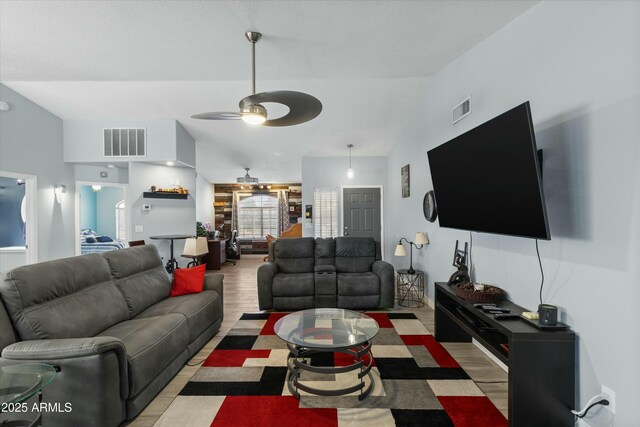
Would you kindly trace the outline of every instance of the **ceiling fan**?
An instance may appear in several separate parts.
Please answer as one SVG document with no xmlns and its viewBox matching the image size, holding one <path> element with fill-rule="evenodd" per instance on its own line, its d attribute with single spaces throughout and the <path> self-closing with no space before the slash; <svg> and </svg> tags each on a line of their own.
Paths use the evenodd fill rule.
<svg viewBox="0 0 640 427">
<path fill-rule="evenodd" d="M 275 91 L 256 93 L 255 60 L 255 46 L 262 36 L 259 32 L 249 31 L 244 34 L 252 46 L 252 94 L 239 101 L 240 112 L 208 112 L 190 116 L 195 119 L 214 120 L 234 120 L 241 119 L 247 123 L 266 126 L 290 126 L 300 124 L 311 120 L 318 116 L 322 110 L 322 104 L 317 98 L 301 92 L 291 91 Z M 267 109 L 260 103 L 278 103 L 283 104 L 289 108 L 289 112 L 284 116 L 273 119 L 267 120 Z"/>
</svg>

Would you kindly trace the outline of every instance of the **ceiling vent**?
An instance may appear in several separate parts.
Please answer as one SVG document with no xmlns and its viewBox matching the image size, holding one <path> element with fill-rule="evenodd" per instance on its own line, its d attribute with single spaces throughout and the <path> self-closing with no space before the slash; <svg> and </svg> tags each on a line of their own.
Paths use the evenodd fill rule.
<svg viewBox="0 0 640 427">
<path fill-rule="evenodd" d="M 118 128 L 104 129 L 104 157 L 146 157 L 146 129 L 142 128 L 127 128 L 125 129 Z"/>
<path fill-rule="evenodd" d="M 463 101 L 452 109 L 452 124 L 454 124 L 461 120 L 465 117 L 470 114 L 471 110 L 470 109 L 470 103 L 471 95 Z"/>
</svg>

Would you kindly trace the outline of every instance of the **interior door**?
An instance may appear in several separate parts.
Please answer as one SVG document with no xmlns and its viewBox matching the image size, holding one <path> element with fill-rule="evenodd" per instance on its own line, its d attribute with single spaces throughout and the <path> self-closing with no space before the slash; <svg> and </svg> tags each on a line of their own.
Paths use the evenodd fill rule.
<svg viewBox="0 0 640 427">
<path fill-rule="evenodd" d="M 345 236 L 362 237 L 372 237 L 377 241 L 381 241 L 381 219 L 380 188 L 343 188 L 343 233 Z"/>
</svg>

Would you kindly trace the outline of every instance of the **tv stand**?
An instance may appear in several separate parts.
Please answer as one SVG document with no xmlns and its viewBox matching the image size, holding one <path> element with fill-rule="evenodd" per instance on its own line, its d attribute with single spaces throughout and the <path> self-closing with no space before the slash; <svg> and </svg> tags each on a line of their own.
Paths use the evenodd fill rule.
<svg viewBox="0 0 640 427">
<path fill-rule="evenodd" d="M 570 330 L 540 330 L 519 319 L 497 320 L 492 315 L 475 308 L 473 304 L 455 295 L 455 286 L 449 286 L 445 283 L 437 282 L 435 288 L 435 339 L 440 342 L 470 342 L 474 338 L 498 359 L 508 367 L 508 410 L 509 426 L 525 427 L 554 426 L 574 426 L 574 415 L 569 411 L 575 407 L 575 354 L 576 350 L 575 333 Z M 507 300 L 495 304 L 502 308 L 510 309 L 512 313 L 519 314 L 527 310 Z"/>
</svg>

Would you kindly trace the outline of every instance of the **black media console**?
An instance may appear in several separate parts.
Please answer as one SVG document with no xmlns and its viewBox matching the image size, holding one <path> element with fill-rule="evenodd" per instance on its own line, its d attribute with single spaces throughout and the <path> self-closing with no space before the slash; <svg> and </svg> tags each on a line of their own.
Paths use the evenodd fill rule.
<svg viewBox="0 0 640 427">
<path fill-rule="evenodd" d="M 574 426 L 574 415 L 569 411 L 575 407 L 575 397 L 576 345 L 574 332 L 570 330 L 550 331 L 537 329 L 520 319 L 498 320 L 455 294 L 455 286 L 449 286 L 445 283 L 436 283 L 435 292 L 435 339 L 440 342 L 469 342 L 474 338 L 509 368 L 508 377 L 508 409 L 509 427 L 535 427 Z M 519 314 L 527 310 L 509 301 L 503 301 L 495 304 L 499 307 L 509 309 L 512 313 Z"/>
</svg>

